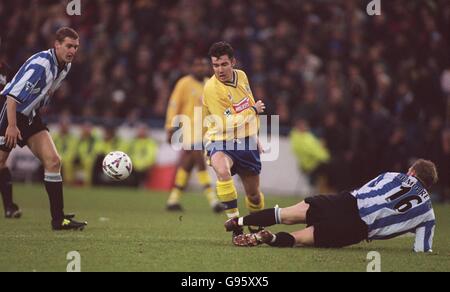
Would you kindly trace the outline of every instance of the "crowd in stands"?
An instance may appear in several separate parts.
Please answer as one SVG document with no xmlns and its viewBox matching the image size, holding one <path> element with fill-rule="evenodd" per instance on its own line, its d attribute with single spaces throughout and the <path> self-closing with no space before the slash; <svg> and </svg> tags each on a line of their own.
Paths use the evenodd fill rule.
<svg viewBox="0 0 450 292">
<path fill-rule="evenodd" d="M 68 80 L 56 94 L 50 116 L 64 109 L 81 118 L 163 120 L 169 95 L 176 81 L 187 72 L 189 62 L 196 54 L 206 55 L 210 45 L 217 40 L 228 40 L 235 49 L 239 65 L 249 76 L 254 96 L 265 101 L 270 115 L 279 115 L 282 126 L 311 133 L 328 150 L 329 157 L 315 166 L 327 165 L 323 171 L 334 188 L 339 189 L 354 186 L 383 171 L 404 171 L 412 159 L 418 157 L 432 159 L 439 167 L 441 182 L 438 192 L 444 193 L 450 182 L 450 145 L 449 122 L 450 76 L 450 0 L 382 1 L 381 16 L 367 16 L 366 11 L 367 0 L 272 0 L 268 1 L 212 0 L 152 0 L 118 1 L 96 0 L 82 1 L 82 16 L 68 16 L 60 1 L 33 0 L 0 1 L 0 23 L 3 40 L 2 58 L 15 70 L 32 54 L 51 45 L 53 33 L 59 26 L 70 25 L 80 33 L 82 45 Z"/>
</svg>

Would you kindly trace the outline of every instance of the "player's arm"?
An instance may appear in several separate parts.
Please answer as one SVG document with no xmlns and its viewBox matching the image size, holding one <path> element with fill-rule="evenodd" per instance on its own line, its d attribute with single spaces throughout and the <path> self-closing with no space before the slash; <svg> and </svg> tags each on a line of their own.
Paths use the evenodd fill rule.
<svg viewBox="0 0 450 292">
<path fill-rule="evenodd" d="M 5 134 L 6 146 L 9 148 L 15 148 L 17 143 L 18 139 L 22 140 L 21 132 L 20 131 L 17 126 L 17 117 L 16 119 L 17 104 L 16 100 L 11 97 L 12 96 L 7 96 L 7 113 L 8 125 Z"/>
<path fill-rule="evenodd" d="M 234 114 L 232 123 L 231 127 L 238 128 L 250 122 L 256 121 L 258 128 L 259 126 L 259 120 L 255 118 L 260 114 L 264 113 L 266 107 L 264 103 L 260 100 L 256 102 L 251 90 L 248 78 L 245 72 L 241 71 L 242 75 L 244 79 L 245 87 L 247 88 L 248 92 L 249 101 L 252 106 L 249 108 L 239 113 Z"/>
<path fill-rule="evenodd" d="M 32 62 L 24 68 L 21 68 L 13 79 L 13 82 L 9 83 L 1 93 L 7 97 L 7 108 L 8 126 L 5 133 L 6 146 L 13 148 L 16 146 L 18 139 L 22 139 L 21 133 L 17 126 L 17 104 L 27 103 L 31 102 L 34 98 L 33 92 L 41 79 L 46 80 L 47 88 L 50 84 L 52 74 L 50 70 L 46 70 L 47 68 L 36 62 Z"/>
<path fill-rule="evenodd" d="M 414 246 L 414 251 L 417 252 L 432 252 L 432 248 L 435 226 L 435 222 L 436 221 L 432 220 L 424 223 L 419 226 L 416 230 L 416 234 Z"/>
<path fill-rule="evenodd" d="M 38 83 L 42 80 L 45 80 L 46 88 L 39 88 L 39 90 L 43 91 L 47 90 L 51 84 L 52 76 L 51 70 L 47 67 L 51 65 L 49 63 L 41 64 L 36 60 L 31 62 L 30 64 L 24 64 L 22 68 L 18 71 L 14 77 L 12 82 L 8 83 L 2 92 L 2 95 L 11 97 L 13 99 L 19 104 L 32 102 L 35 97 L 36 96 L 34 92 L 40 84 Z"/>
<path fill-rule="evenodd" d="M 223 118 L 224 128 L 227 130 L 238 128 L 246 124 L 254 121 L 256 122 L 257 115 L 264 112 L 265 106 L 263 102 L 259 101 L 255 105 L 248 108 L 239 113 L 228 112 L 230 113 L 224 120 Z M 212 86 L 206 86 L 204 93 L 204 101 L 207 108 L 211 113 L 221 117 L 221 119 L 226 111 L 231 110 L 232 106 L 228 99 L 227 94 L 221 92 Z"/>
<path fill-rule="evenodd" d="M 259 132 L 260 122 L 258 116 L 264 112 L 266 107 L 264 103 L 260 100 L 256 102 L 252 92 L 250 88 L 250 83 L 247 76 L 245 72 L 241 71 L 242 75 L 243 75 L 244 85 L 247 91 L 251 106 L 251 108 L 243 112 L 243 114 L 249 114 L 249 118 L 243 117 L 237 117 L 237 122 L 234 126 L 238 128 L 244 126 L 248 123 L 251 128 L 253 127 L 256 132 Z M 259 150 L 260 154 L 264 153 L 264 149 L 258 135 L 257 140 L 258 152 Z M 257 115 L 255 120 L 253 114 Z M 250 128 L 249 131 L 253 131 Z M 248 111 L 250 109 L 250 114 Z"/>
<path fill-rule="evenodd" d="M 176 116 L 180 114 L 180 112 L 182 104 L 182 100 L 184 89 L 184 83 L 183 85 L 180 81 L 176 84 L 175 88 L 170 97 L 166 114 L 166 119 L 165 128 L 167 133 L 167 137 L 168 143 L 170 143 L 174 130 L 173 124 L 176 117 Z"/>
</svg>

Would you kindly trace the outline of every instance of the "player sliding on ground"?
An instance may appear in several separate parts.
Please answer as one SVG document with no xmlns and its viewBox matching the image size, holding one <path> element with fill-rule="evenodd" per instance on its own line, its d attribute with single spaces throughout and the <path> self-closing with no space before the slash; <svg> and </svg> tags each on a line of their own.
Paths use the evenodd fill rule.
<svg viewBox="0 0 450 292">
<path fill-rule="evenodd" d="M 296 205 L 286 208 L 276 208 L 268 209 L 244 217 L 230 219 L 225 224 L 227 231 L 233 231 L 247 225 L 255 225 L 264 227 L 280 224 L 290 225 L 297 224 L 307 224 L 307 228 L 291 233 L 281 232 L 274 234 L 267 230 L 263 230 L 255 234 L 243 234 L 234 238 L 233 243 L 238 246 L 256 246 L 264 243 L 276 247 L 312 246 L 316 247 L 337 248 L 356 244 L 364 240 L 381 240 L 394 238 L 400 235 L 412 232 L 416 234 L 414 248 L 414 252 L 432 252 L 432 246 L 435 224 L 435 217 L 428 190 L 437 182 L 438 178 L 436 167 L 433 162 L 420 159 L 413 164 L 407 174 L 397 173 L 384 173 L 366 184 L 361 188 L 348 193 L 327 196 L 321 195 L 308 198 Z"/>
</svg>

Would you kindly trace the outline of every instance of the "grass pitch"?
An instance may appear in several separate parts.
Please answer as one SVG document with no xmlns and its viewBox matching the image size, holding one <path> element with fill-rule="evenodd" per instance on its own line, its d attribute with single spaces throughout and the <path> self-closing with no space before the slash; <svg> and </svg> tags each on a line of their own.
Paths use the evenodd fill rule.
<svg viewBox="0 0 450 292">
<path fill-rule="evenodd" d="M 437 218 L 437 225 L 432 254 L 413 254 L 412 247 L 415 237 L 403 237 L 385 241 L 365 243 L 342 249 L 278 249 L 265 246 L 254 248 L 237 248 L 232 246 L 230 233 L 225 233 L 223 226 L 225 215 L 214 215 L 210 210 L 205 198 L 196 194 L 185 194 L 182 200 L 186 212 L 178 214 L 169 213 L 164 210 L 167 194 L 147 191 L 122 188 L 101 188 L 97 189 L 65 188 L 65 212 L 76 211 L 78 219 L 88 220 L 89 226 L 82 232 L 51 232 L 47 194 L 42 185 L 16 185 L 14 189 L 16 201 L 24 212 L 23 218 L 18 220 L 7 220 L 0 217 L 0 271 L 65 271 L 69 262 L 66 258 L 69 252 L 77 251 L 81 254 L 81 271 L 179 271 L 184 272 L 203 271 L 250 272 L 343 271 L 366 271 L 368 263 L 367 255 L 371 250 L 381 253 L 381 271 L 450 271 L 450 205 L 434 205 Z M 283 198 L 266 196 L 266 207 L 278 204 L 282 207 L 298 202 L 300 198 Z M 291 227 L 275 226 L 271 231 L 291 231 L 302 226 Z"/>
</svg>

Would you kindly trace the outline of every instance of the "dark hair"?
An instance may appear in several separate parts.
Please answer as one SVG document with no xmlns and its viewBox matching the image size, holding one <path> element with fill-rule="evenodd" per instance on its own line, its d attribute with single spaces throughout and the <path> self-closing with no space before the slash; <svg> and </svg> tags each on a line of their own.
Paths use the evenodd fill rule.
<svg viewBox="0 0 450 292">
<path fill-rule="evenodd" d="M 77 40 L 79 37 L 78 33 L 73 29 L 68 27 L 63 27 L 59 29 L 58 29 L 56 33 L 55 38 L 58 42 L 62 43 L 66 37 Z"/>
<path fill-rule="evenodd" d="M 431 188 L 438 180 L 438 173 L 435 164 L 431 161 L 422 159 L 418 159 L 412 166 L 412 168 L 415 172 L 417 178 L 424 184 L 427 189 Z"/>
<path fill-rule="evenodd" d="M 234 57 L 234 51 L 231 45 L 228 43 L 224 41 L 220 41 L 222 42 L 217 42 L 212 45 L 209 50 L 209 56 L 212 57 L 220 58 L 221 56 L 226 55 L 231 59 Z"/>
</svg>

